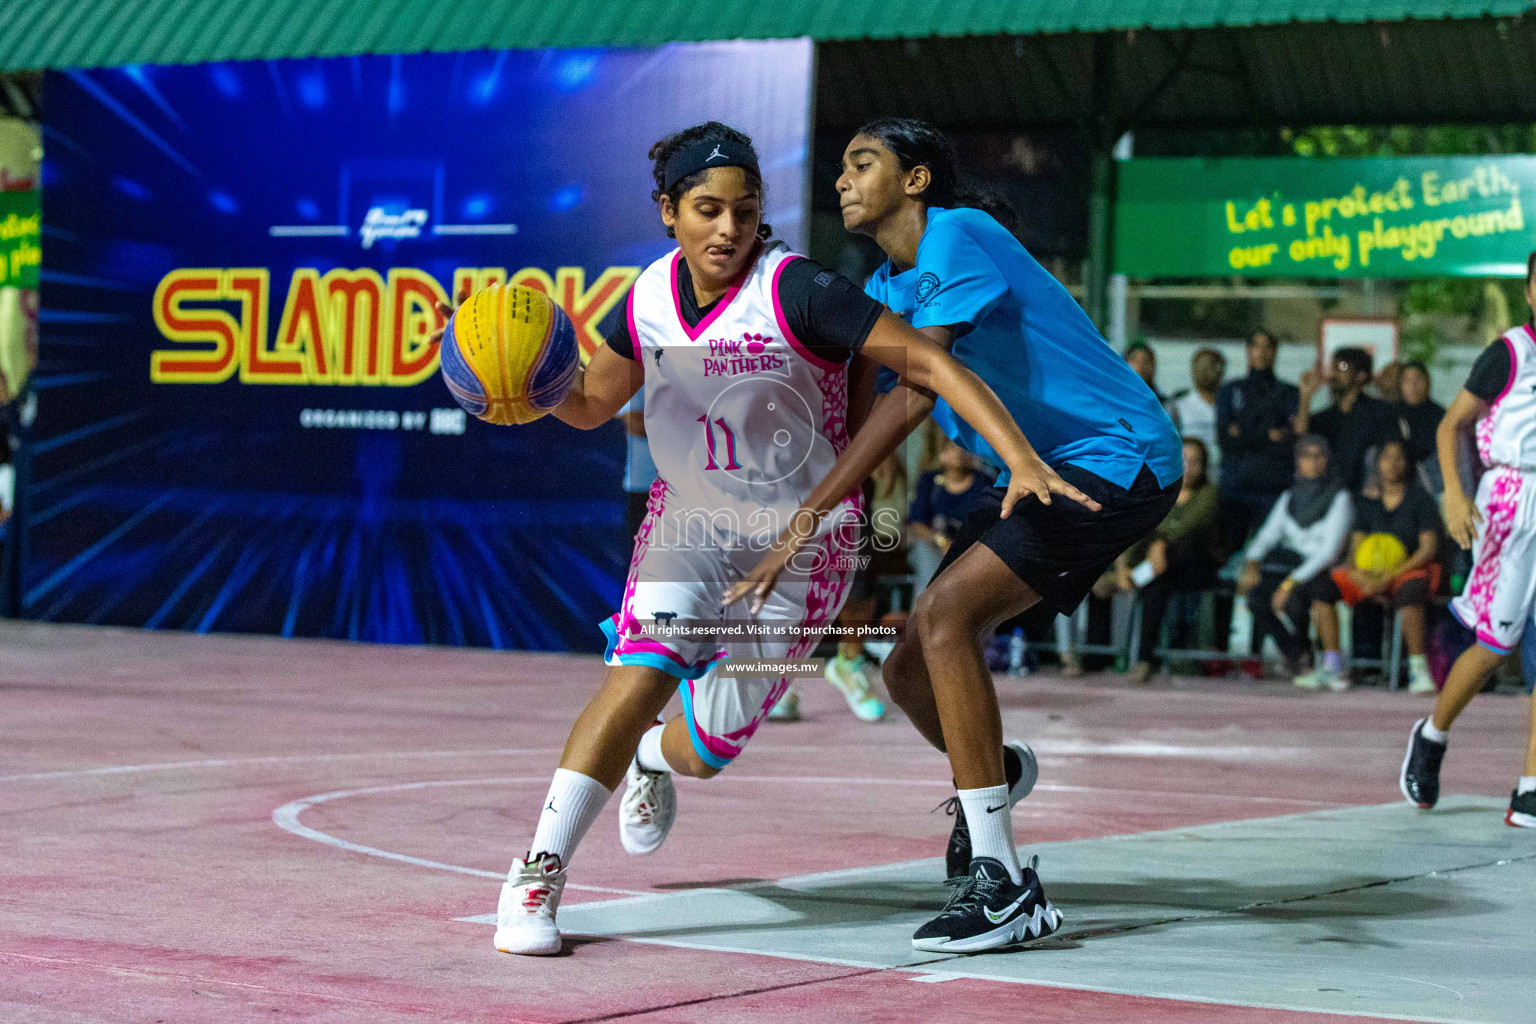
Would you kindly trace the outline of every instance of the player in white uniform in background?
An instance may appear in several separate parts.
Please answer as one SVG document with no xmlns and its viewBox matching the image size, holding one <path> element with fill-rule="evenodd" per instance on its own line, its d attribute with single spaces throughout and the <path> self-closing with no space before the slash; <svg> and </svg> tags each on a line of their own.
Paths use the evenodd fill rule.
<svg viewBox="0 0 1536 1024">
<path fill-rule="evenodd" d="M 583 430 L 602 426 L 643 386 L 646 433 L 660 474 L 651 491 L 619 612 L 602 625 L 609 638 L 606 678 L 572 729 L 526 856 L 515 860 L 500 897 L 495 945 L 503 952 L 552 955 L 562 947 L 555 917 L 571 856 L 620 780 L 628 778 L 620 813 L 621 839 L 629 853 L 651 853 L 663 843 L 676 813 L 671 772 L 710 778 L 738 755 L 788 684 L 782 677 L 721 677 L 714 669 L 721 657 L 794 658 L 810 653 L 820 629 L 837 616 L 852 568 L 841 556 L 853 550 L 859 496 L 851 490 L 761 610 L 721 609 L 723 595 L 761 556 L 847 445 L 850 365 L 873 382 L 873 366 L 851 357 L 867 343 L 870 357 L 944 398 L 994 446 L 1014 474 L 1002 515 L 1023 495 L 1083 497 L 1041 461 L 990 389 L 949 355 L 840 276 L 765 242 L 761 180 L 750 138 L 712 121 L 668 137 L 651 149 L 661 219 L 680 247 L 642 272 L 627 297 L 625 323 L 594 356 L 554 415 Z M 663 724 L 657 718 L 676 690 L 684 712 Z M 766 636 L 729 630 L 749 625 L 778 630 Z"/>
<path fill-rule="evenodd" d="M 1456 659 L 1430 718 L 1415 723 L 1400 774 L 1400 787 L 1406 800 L 1424 809 L 1434 807 L 1439 795 L 1439 772 L 1451 726 L 1505 656 L 1520 642 L 1536 596 L 1536 327 L 1531 322 L 1512 329 L 1485 349 L 1437 429 L 1438 454 L 1445 483 L 1443 511 L 1451 538 L 1473 552 L 1473 568 L 1463 593 L 1451 602 L 1451 611 L 1478 641 Z M 1530 734 L 1523 767 L 1505 821 L 1512 826 L 1536 827 L 1536 697 L 1532 697 Z M 1474 502 L 1463 490 L 1455 461 L 1459 432 L 1474 420 L 1478 453 L 1485 468 Z M 1528 258 L 1526 300 L 1536 311 L 1536 254 Z"/>
</svg>

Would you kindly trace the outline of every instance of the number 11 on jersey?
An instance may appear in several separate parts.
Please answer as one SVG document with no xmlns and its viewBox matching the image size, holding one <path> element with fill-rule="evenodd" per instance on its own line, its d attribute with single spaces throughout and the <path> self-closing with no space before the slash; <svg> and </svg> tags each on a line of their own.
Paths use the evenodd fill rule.
<svg viewBox="0 0 1536 1024">
<path fill-rule="evenodd" d="M 717 418 L 712 425 L 706 414 L 700 416 L 697 420 L 705 425 L 708 458 L 706 470 L 724 469 L 729 470 L 738 470 L 743 467 L 736 460 L 735 436 L 723 418 Z M 725 436 L 726 455 L 727 463 L 722 468 L 716 461 L 716 444 L 713 430 L 716 423 Z"/>
</svg>

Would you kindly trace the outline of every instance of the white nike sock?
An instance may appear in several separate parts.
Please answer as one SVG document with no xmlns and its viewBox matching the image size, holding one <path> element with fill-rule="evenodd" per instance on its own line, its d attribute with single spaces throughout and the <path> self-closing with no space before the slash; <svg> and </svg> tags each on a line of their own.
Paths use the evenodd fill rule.
<svg viewBox="0 0 1536 1024">
<path fill-rule="evenodd" d="M 1536 790 L 1536 776 L 1521 776 L 1518 781 L 1516 790 L 1518 794 L 1523 794 L 1531 791 Z"/>
<path fill-rule="evenodd" d="M 552 853 L 558 856 L 563 866 L 568 866 L 575 849 L 610 797 L 611 791 L 589 776 L 562 768 L 556 770 L 529 850 L 530 854 Z"/>
<path fill-rule="evenodd" d="M 1446 745 L 1448 738 L 1448 731 L 1442 731 L 1434 726 L 1432 719 L 1426 719 L 1420 734 L 1425 738 L 1440 745 Z"/>
<path fill-rule="evenodd" d="M 669 772 L 673 770 L 665 759 L 662 746 L 662 740 L 665 724 L 659 722 L 645 733 L 640 742 L 636 757 L 641 768 L 653 772 Z"/>
<path fill-rule="evenodd" d="M 991 857 L 1005 865 L 1014 884 L 1022 882 L 1021 868 L 1013 841 L 1008 788 L 1005 784 L 992 787 L 957 791 L 965 815 L 971 838 L 972 857 Z"/>
</svg>

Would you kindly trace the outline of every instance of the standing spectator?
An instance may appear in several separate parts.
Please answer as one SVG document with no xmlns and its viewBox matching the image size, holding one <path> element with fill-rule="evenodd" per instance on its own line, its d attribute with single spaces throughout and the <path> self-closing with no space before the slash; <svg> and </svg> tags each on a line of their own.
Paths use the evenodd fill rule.
<svg viewBox="0 0 1536 1024">
<path fill-rule="evenodd" d="M 939 454 L 940 469 L 923 474 L 917 486 L 907 516 L 909 540 L 907 557 L 914 573 L 914 598 L 926 588 L 960 526 L 989 499 L 992 479 L 978 471 L 975 457 L 948 439 Z"/>
<path fill-rule="evenodd" d="M 1440 567 L 1437 562 L 1440 517 L 1438 507 L 1412 474 L 1404 442 L 1393 439 L 1382 444 L 1377 455 L 1380 497 L 1355 499 L 1356 514 L 1347 559 L 1329 574 L 1320 574 L 1310 591 L 1324 655 L 1322 667 L 1295 680 L 1298 687 L 1313 689 L 1323 686 L 1335 691 L 1347 689 L 1350 682 L 1340 654 L 1340 622 L 1335 602 L 1342 600 L 1353 606 L 1367 599 L 1382 597 L 1401 615 L 1403 634 L 1409 654 L 1410 693 L 1435 692 L 1426 657 L 1426 605 L 1439 587 Z M 1373 572 L 1355 567 L 1356 553 L 1366 538 L 1384 534 L 1397 539 L 1408 559 L 1392 572 Z"/>
<path fill-rule="evenodd" d="M 1273 371 L 1277 348 L 1276 338 L 1266 330 L 1253 332 L 1246 348 L 1248 376 L 1220 385 L 1216 405 L 1218 440 L 1223 456 L 1220 478 L 1221 512 L 1229 552 L 1242 547 L 1254 525 L 1267 514 L 1291 477 L 1293 424 L 1299 398 L 1297 387 L 1277 381 Z"/>
<path fill-rule="evenodd" d="M 1294 421 L 1297 437 L 1315 433 L 1329 441 L 1336 476 L 1351 492 L 1360 492 L 1366 476 L 1368 452 L 1388 438 L 1398 434 L 1392 406 L 1363 392 L 1372 377 L 1372 361 L 1369 352 L 1359 348 L 1341 348 L 1334 353 L 1328 382 L 1333 404 L 1314 416 L 1310 410 L 1310 402 L 1321 388 L 1321 378 L 1316 370 L 1308 370 L 1301 378 L 1299 407 Z"/>
<path fill-rule="evenodd" d="M 627 501 L 626 514 L 626 527 L 628 538 L 633 540 L 646 514 L 649 491 L 659 472 L 651 456 L 644 422 L 643 389 L 620 409 L 615 418 L 623 423 L 626 433 L 626 457 L 624 483 Z"/>
<path fill-rule="evenodd" d="M 1169 402 L 1168 411 L 1181 435 L 1187 438 L 1199 438 L 1209 455 L 1208 466 L 1213 477 L 1219 460 L 1216 405 L 1218 392 L 1224 378 L 1226 365 L 1224 356 L 1216 349 L 1204 348 L 1194 353 L 1191 362 L 1192 388 L 1182 393 Z"/>
<path fill-rule="evenodd" d="M 1221 563 L 1218 532 L 1219 502 L 1217 489 L 1208 474 L 1206 444 L 1196 436 L 1183 438 L 1184 477 L 1174 508 L 1156 529 L 1141 564 L 1127 571 L 1129 583 L 1141 589 L 1142 617 L 1139 647 L 1130 682 L 1142 684 L 1151 676 L 1153 655 L 1170 598 L 1176 592 L 1206 589 L 1215 583 L 1215 574 Z"/>
<path fill-rule="evenodd" d="M 1421 480 L 1432 494 L 1437 494 L 1443 489 L 1436 452 L 1436 432 L 1446 410 L 1430 399 L 1431 380 L 1425 364 L 1419 361 L 1411 361 L 1403 364 L 1401 375 L 1401 402 L 1395 409 L 1401 435 L 1404 439 L 1409 460 L 1419 473 Z"/>
<path fill-rule="evenodd" d="M 1295 480 L 1279 499 L 1246 551 L 1246 562 L 1238 581 L 1239 593 L 1246 594 L 1254 625 L 1253 654 L 1259 654 L 1264 634 L 1273 635 L 1286 661 L 1288 673 L 1296 675 L 1309 649 L 1309 613 L 1319 577 L 1325 579 L 1348 539 L 1354 513 L 1350 495 L 1330 473 L 1328 441 L 1312 434 L 1297 442 Z"/>
<path fill-rule="evenodd" d="M 1374 385 L 1377 397 L 1389 404 L 1396 404 L 1402 401 L 1401 381 L 1403 364 L 1394 360 L 1384 366 L 1375 374 Z"/>
<path fill-rule="evenodd" d="M 1126 348 L 1124 355 L 1126 361 L 1146 383 L 1156 396 L 1160 404 L 1167 401 L 1156 385 L 1156 354 L 1145 342 L 1134 342 Z"/>
</svg>

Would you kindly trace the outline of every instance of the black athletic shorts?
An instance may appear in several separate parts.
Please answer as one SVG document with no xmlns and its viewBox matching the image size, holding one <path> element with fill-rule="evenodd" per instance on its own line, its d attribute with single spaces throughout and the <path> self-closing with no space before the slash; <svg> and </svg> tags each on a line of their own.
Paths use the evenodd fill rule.
<svg viewBox="0 0 1536 1024">
<path fill-rule="evenodd" d="M 980 542 L 999 556 L 1018 577 L 1040 595 L 1045 603 L 1063 614 L 1071 614 L 1119 555 L 1152 532 L 1173 507 L 1180 489 L 1180 481 L 1163 488 L 1145 465 L 1127 490 L 1083 469 L 1067 463 L 1056 471 L 1065 480 L 1101 504 L 1102 510 L 1095 512 L 1058 494 L 1048 507 L 1031 495 L 1019 501 L 1007 519 L 998 518 L 1005 489 L 992 487 L 988 504 L 974 512 L 961 527 L 935 574 L 935 580 L 971 545 Z"/>
</svg>

